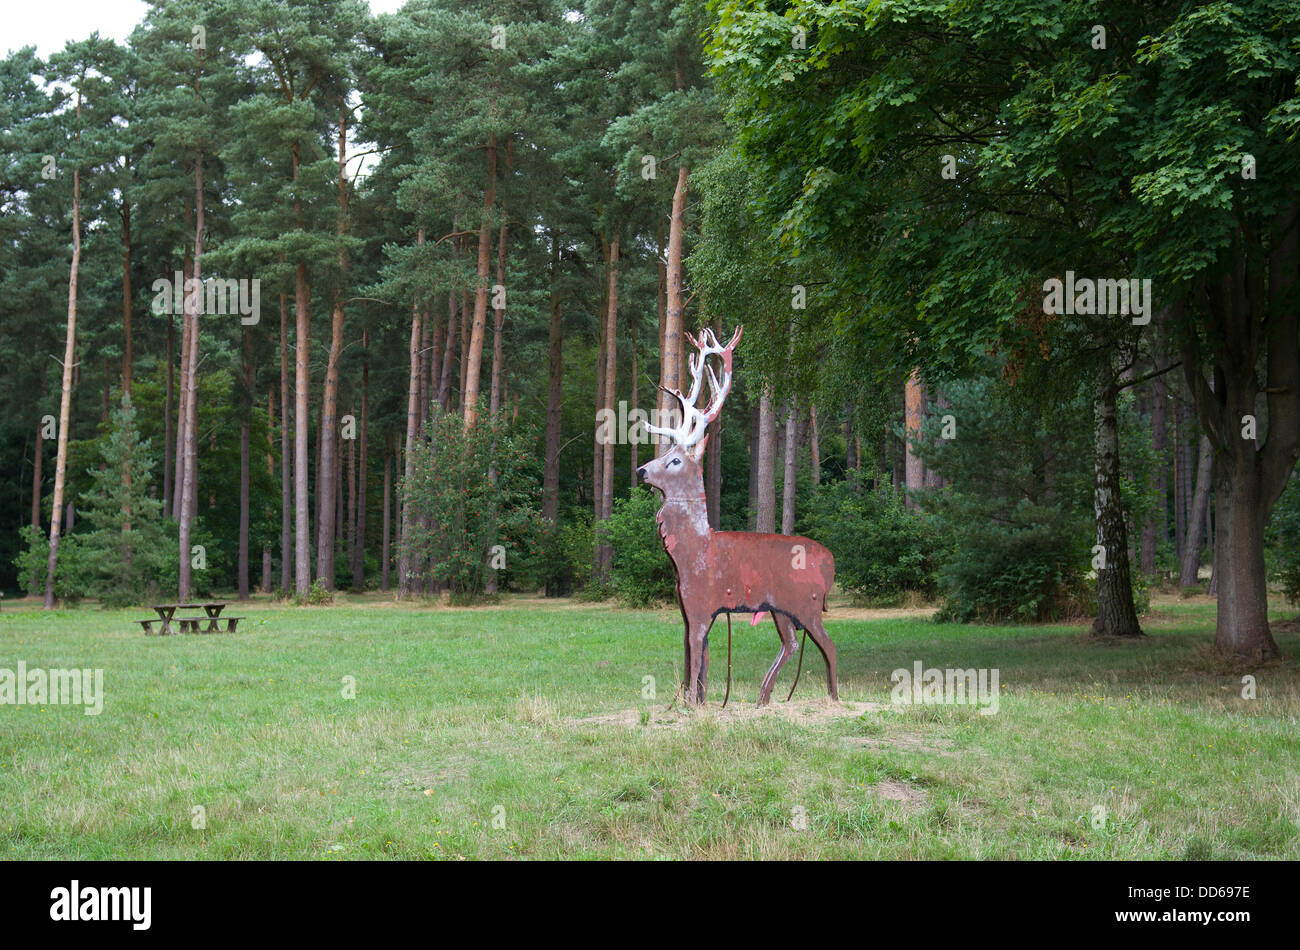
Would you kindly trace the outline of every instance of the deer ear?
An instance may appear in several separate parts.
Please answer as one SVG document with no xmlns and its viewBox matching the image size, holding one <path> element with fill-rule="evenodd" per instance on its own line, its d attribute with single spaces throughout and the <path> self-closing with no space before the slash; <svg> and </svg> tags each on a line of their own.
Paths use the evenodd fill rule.
<svg viewBox="0 0 1300 950">
<path fill-rule="evenodd" d="M 706 433 L 696 445 L 692 446 L 688 451 L 694 461 L 698 462 L 702 459 L 708 440 L 708 436 Z"/>
</svg>

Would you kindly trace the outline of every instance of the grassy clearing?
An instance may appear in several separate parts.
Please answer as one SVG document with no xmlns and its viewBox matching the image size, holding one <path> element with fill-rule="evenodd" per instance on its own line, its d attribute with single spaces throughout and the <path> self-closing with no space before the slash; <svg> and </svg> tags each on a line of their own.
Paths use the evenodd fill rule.
<svg viewBox="0 0 1300 950">
<path fill-rule="evenodd" d="M 756 716 L 751 705 L 778 644 L 772 625 L 736 624 L 732 704 L 719 712 L 726 670 L 725 628 L 715 628 L 709 710 L 694 714 L 665 711 L 679 676 L 680 620 L 675 611 L 631 611 L 522 598 L 489 609 L 399 608 L 375 598 L 345 600 L 332 608 L 283 608 L 255 602 L 236 636 L 142 637 L 130 622 L 140 611 L 69 610 L 46 614 L 26 604 L 0 611 L 0 667 L 103 667 L 107 699 L 101 716 L 59 706 L 0 706 L 0 858 L 798 858 L 1300 858 L 1300 633 L 1293 624 L 1274 631 L 1287 659 L 1247 670 L 1219 662 L 1209 652 L 1214 619 L 1211 605 L 1169 597 L 1159 602 L 1140 645 L 1090 643 L 1082 627 L 965 627 L 936 625 L 903 611 L 871 620 L 832 609 L 827 628 L 840 649 L 841 699 L 888 705 L 891 670 L 920 660 L 928 667 L 997 667 L 1002 681 L 1000 712 L 986 717 L 972 707 L 873 708 L 859 715 L 826 709 L 822 661 L 811 644 L 796 699 L 787 709 Z M 1258 699 L 1241 698 L 1243 673 L 1257 676 Z M 658 699 L 641 699 L 646 675 L 657 678 Z M 192 828 L 193 807 L 205 808 L 206 829 Z M 356 677 L 356 699 L 342 697 L 347 676 Z M 776 690 L 782 698 L 795 670 L 791 663 Z"/>
</svg>

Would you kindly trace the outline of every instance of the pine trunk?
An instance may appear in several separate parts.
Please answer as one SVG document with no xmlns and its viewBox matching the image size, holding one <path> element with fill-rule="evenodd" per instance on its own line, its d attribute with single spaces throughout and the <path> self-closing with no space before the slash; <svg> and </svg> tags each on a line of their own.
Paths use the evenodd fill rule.
<svg viewBox="0 0 1300 950">
<path fill-rule="evenodd" d="M 57 433 L 56 465 L 52 504 L 52 513 L 46 581 L 44 593 L 44 607 L 51 610 L 55 605 L 55 583 L 58 553 L 61 534 L 67 461 L 68 434 L 75 354 L 77 307 L 77 288 L 81 250 L 80 219 L 80 183 L 79 168 L 73 168 L 73 250 L 69 276 L 68 308 L 61 390 L 59 422 Z M 78 117 L 81 112 L 81 102 L 78 96 Z"/>
<path fill-rule="evenodd" d="M 760 401 L 759 414 L 759 445 L 757 471 L 756 523 L 755 530 L 760 533 L 774 533 L 776 528 L 775 494 L 776 414 L 768 388 L 764 388 Z"/>
<path fill-rule="evenodd" d="M 552 230 L 550 316 L 548 336 L 548 386 L 542 516 L 553 525 L 558 521 L 559 490 L 559 456 L 562 430 L 563 338 L 563 310 L 559 291 L 560 249 L 558 235 Z"/>
<path fill-rule="evenodd" d="M 684 165 L 679 170 L 673 196 L 665 274 L 666 294 L 661 366 L 660 419 L 660 426 L 671 426 L 680 411 L 674 399 L 665 390 L 682 389 L 684 382 L 681 369 L 685 353 L 683 340 L 685 304 L 683 294 L 683 249 L 689 170 Z M 670 440 L 663 439 L 656 455 L 662 456 L 671 446 Z"/>
<path fill-rule="evenodd" d="M 204 225 L 203 179 L 203 152 L 197 154 L 195 177 L 195 234 L 193 263 L 191 279 L 194 293 L 186 295 L 186 314 L 191 326 L 188 352 L 186 356 L 185 427 L 183 450 L 183 483 L 181 493 L 181 514 L 179 530 L 179 573 L 178 596 L 181 603 L 190 600 L 193 594 L 191 537 L 193 520 L 197 512 L 197 379 L 201 298 L 202 291 L 201 274 L 202 241 Z"/>
<path fill-rule="evenodd" d="M 412 544 L 411 531 L 414 521 L 414 513 L 411 507 L 411 488 L 414 476 L 414 458 L 413 447 L 418 436 L 419 408 L 418 404 L 419 384 L 419 343 L 421 339 L 421 319 L 418 305 L 413 305 L 409 354 L 407 425 L 405 445 L 406 449 L 402 490 L 398 545 L 398 585 L 399 597 L 408 597 L 412 590 Z"/>
<path fill-rule="evenodd" d="M 280 293 L 280 445 L 281 467 L 281 578 L 280 590 L 288 592 L 292 582 L 292 494 L 291 467 L 292 443 L 289 422 L 291 415 L 289 398 L 287 308 L 287 296 Z"/>
<path fill-rule="evenodd" d="M 477 422 L 480 374 L 485 331 L 491 244 L 491 217 L 495 202 L 496 152 L 496 136 L 494 132 L 489 135 L 487 150 L 487 172 L 484 205 L 478 238 L 477 282 L 473 321 L 467 356 L 465 394 L 463 405 L 464 420 L 467 428 L 472 428 Z"/>
<path fill-rule="evenodd" d="M 386 444 L 384 458 L 383 503 L 381 547 L 381 590 L 387 593 L 391 588 L 390 578 L 391 558 L 391 528 L 392 484 L 391 480 L 393 453 L 390 446 Z"/>
<path fill-rule="evenodd" d="M 364 590 L 364 553 L 367 527 L 368 489 L 368 421 L 369 411 L 368 390 L 369 374 L 368 351 L 368 333 L 363 331 L 362 345 L 365 356 L 362 372 L 362 394 L 358 486 L 352 559 L 353 589 L 359 592 Z"/>
<path fill-rule="evenodd" d="M 251 461 L 250 427 L 252 384 L 251 337 L 246 326 L 243 331 L 243 373 L 244 393 L 242 399 L 240 437 L 240 477 L 238 558 L 237 577 L 239 600 L 244 601 L 249 600 L 250 586 L 249 534 L 250 508 Z"/>
<path fill-rule="evenodd" d="M 615 414 L 618 292 L 618 278 L 620 239 L 616 232 L 610 243 L 608 261 L 605 341 L 604 406 L 607 418 Z M 605 440 L 601 465 L 600 520 L 606 521 L 611 517 L 614 486 L 614 452 L 617 438 Z M 608 576 L 612 563 L 612 547 L 607 543 L 600 546 L 600 573 L 603 578 Z"/>
</svg>

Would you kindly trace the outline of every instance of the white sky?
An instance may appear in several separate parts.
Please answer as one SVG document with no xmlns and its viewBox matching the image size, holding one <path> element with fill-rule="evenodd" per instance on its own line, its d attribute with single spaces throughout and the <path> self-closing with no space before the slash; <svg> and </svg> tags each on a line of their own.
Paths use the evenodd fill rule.
<svg viewBox="0 0 1300 950">
<path fill-rule="evenodd" d="M 35 45 L 39 56 L 46 58 L 52 53 L 63 48 L 68 40 L 81 40 L 96 31 L 121 43 L 144 17 L 148 8 L 144 0 L 6 0 L 0 22 L 0 53 L 6 54 L 28 45 Z M 404 0 L 368 0 L 373 13 L 392 13 L 403 5 Z"/>
</svg>

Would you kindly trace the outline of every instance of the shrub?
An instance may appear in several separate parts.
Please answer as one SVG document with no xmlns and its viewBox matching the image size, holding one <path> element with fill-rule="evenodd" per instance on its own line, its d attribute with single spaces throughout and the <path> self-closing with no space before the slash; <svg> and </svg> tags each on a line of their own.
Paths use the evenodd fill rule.
<svg viewBox="0 0 1300 950">
<path fill-rule="evenodd" d="M 846 480 L 821 484 L 812 496 L 802 527 L 807 535 L 827 546 L 835 557 L 837 582 L 847 591 L 876 602 L 900 601 L 907 592 L 919 592 L 929 597 L 935 593 L 939 541 L 926 514 L 908 510 L 902 498 L 886 483 L 872 489 L 863 473 L 853 471 Z"/>
<path fill-rule="evenodd" d="M 611 543 L 613 553 L 609 585 L 622 603 L 635 607 L 670 601 L 675 597 L 676 579 L 672 562 L 663 547 L 655 517 L 660 501 L 659 495 L 649 488 L 637 487 L 627 497 L 615 500 L 612 516 L 597 527 L 597 540 Z"/>
<path fill-rule="evenodd" d="M 1034 508 L 1027 503 L 1017 511 L 1022 516 L 1018 524 L 969 521 L 956 528 L 954 552 L 940 573 L 940 586 L 946 601 L 936 620 L 963 622 L 1046 622 L 1089 612 L 1095 593 L 1084 574 L 1083 566 L 1088 563 L 1088 549 L 1080 544 L 1080 538 L 1089 539 L 1085 524 L 1059 512 Z"/>
<path fill-rule="evenodd" d="M 74 604 L 80 601 L 87 592 L 89 571 L 85 555 L 75 535 L 61 536 L 54 585 L 55 598 L 61 603 Z M 49 537 L 30 525 L 26 525 L 19 529 L 23 547 L 13 561 L 21 577 L 36 577 L 35 589 L 39 592 L 44 591 L 48 568 Z"/>
</svg>

